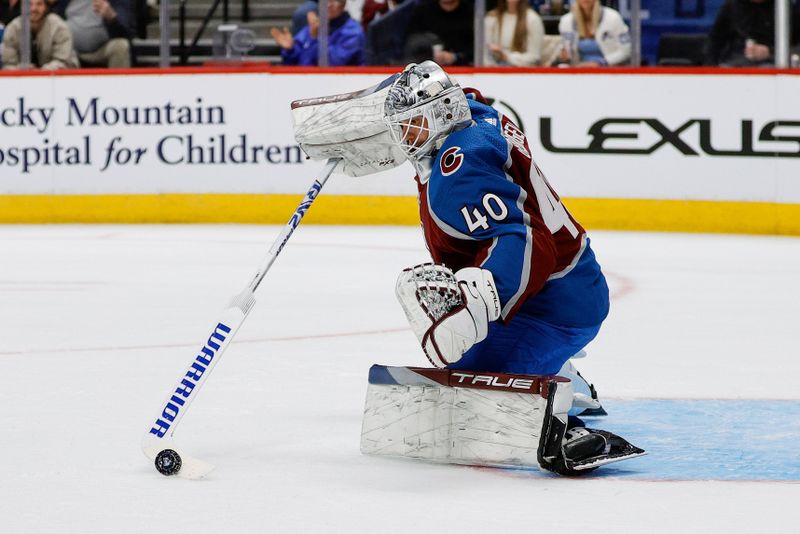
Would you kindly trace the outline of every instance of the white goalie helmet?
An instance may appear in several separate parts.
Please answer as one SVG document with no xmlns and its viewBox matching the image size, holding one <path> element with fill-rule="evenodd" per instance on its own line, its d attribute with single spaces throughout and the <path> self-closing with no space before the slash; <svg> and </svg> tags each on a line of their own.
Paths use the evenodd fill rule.
<svg viewBox="0 0 800 534">
<path fill-rule="evenodd" d="M 409 64 L 393 83 L 385 100 L 384 119 L 387 124 L 394 143 L 403 150 L 410 159 L 416 159 L 430 154 L 449 133 L 467 126 L 471 123 L 471 115 L 466 98 L 460 86 L 452 80 L 440 66 L 431 60 L 418 64 Z"/>
</svg>

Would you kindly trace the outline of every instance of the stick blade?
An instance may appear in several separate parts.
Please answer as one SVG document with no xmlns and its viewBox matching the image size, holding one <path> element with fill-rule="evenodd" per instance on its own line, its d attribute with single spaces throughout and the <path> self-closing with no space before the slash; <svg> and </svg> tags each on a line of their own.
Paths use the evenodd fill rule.
<svg viewBox="0 0 800 534">
<path fill-rule="evenodd" d="M 183 449 L 177 446 L 172 436 L 192 402 L 229 345 L 255 303 L 255 299 L 251 289 L 246 289 L 233 298 L 214 328 L 208 340 L 190 363 L 187 369 L 180 377 L 160 409 L 154 423 L 142 439 L 142 450 L 145 456 L 152 461 L 158 471 L 164 475 L 192 479 L 202 478 L 212 470 L 213 466 L 190 455 Z"/>
</svg>

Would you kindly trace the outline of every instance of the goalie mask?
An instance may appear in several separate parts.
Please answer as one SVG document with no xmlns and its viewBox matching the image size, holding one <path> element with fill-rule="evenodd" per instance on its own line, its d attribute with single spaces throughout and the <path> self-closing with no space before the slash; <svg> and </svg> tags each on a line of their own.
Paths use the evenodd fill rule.
<svg viewBox="0 0 800 534">
<path fill-rule="evenodd" d="M 432 61 L 426 61 L 420 64 L 410 64 L 396 79 L 389 90 L 384 107 L 384 119 L 388 126 L 394 143 L 405 152 L 409 158 L 416 159 L 430 154 L 448 134 L 471 123 L 471 115 L 466 98 L 460 86 L 450 79 L 441 67 Z"/>
</svg>

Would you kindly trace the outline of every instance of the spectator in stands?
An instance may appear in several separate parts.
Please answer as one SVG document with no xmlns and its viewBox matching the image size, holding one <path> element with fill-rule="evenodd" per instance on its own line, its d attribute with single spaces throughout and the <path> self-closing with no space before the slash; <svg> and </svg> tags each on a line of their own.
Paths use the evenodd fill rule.
<svg viewBox="0 0 800 534">
<path fill-rule="evenodd" d="M 362 7 L 361 24 L 366 34 L 366 32 L 370 22 L 379 18 L 394 9 L 404 1 L 402 0 L 365 0 Z"/>
<path fill-rule="evenodd" d="M 423 0 L 413 12 L 408 26 L 405 50 L 407 62 L 420 62 L 431 59 L 441 65 L 472 65 L 474 53 L 474 14 L 472 2 L 465 0 Z"/>
<path fill-rule="evenodd" d="M 4 25 L 6 26 L 15 18 L 21 14 L 21 0 L 0 0 L 0 28 Z M 52 11 L 57 3 L 57 0 L 45 0 L 48 10 Z"/>
<path fill-rule="evenodd" d="M 71 34 L 67 25 L 58 15 L 50 13 L 45 0 L 30 0 L 31 48 L 31 65 L 42 69 L 49 70 L 78 67 L 78 60 L 74 51 Z M 22 22 L 21 17 L 17 17 L 6 27 L 2 47 L 2 61 L 4 69 L 19 69 L 21 58 Z"/>
<path fill-rule="evenodd" d="M 318 0 L 307 0 L 297 7 L 292 16 L 291 35 L 297 35 L 308 23 L 308 12 L 318 12 Z"/>
<path fill-rule="evenodd" d="M 296 35 L 308 24 L 307 17 L 308 12 L 313 11 L 318 13 L 318 0 L 307 0 L 296 8 L 292 16 L 292 21 L 291 34 Z M 364 0 L 348 0 L 346 8 L 350 16 L 355 20 L 360 23 L 362 15 L 363 5 Z"/>
<path fill-rule="evenodd" d="M 344 66 L 365 65 L 365 36 L 359 23 L 352 19 L 346 11 L 346 0 L 328 0 L 328 16 L 330 21 L 328 46 L 329 66 Z M 291 65 L 311 66 L 318 64 L 318 36 L 320 19 L 316 12 L 310 10 L 307 14 L 308 24 L 294 36 L 284 27 L 283 29 L 273 28 L 270 33 L 280 47 L 284 64 Z"/>
<path fill-rule="evenodd" d="M 562 39 L 562 44 L 558 59 L 560 63 L 584 67 L 608 66 L 619 65 L 629 62 L 631 54 L 631 46 L 629 30 L 619 12 L 611 8 L 602 6 L 599 0 L 576 0 L 568 13 L 561 17 L 558 28 Z"/>
<path fill-rule="evenodd" d="M 75 48 L 82 66 L 91 67 L 126 68 L 131 67 L 131 52 L 130 39 L 135 35 L 134 7 L 132 0 L 59 0 L 56 10 L 65 18 L 72 33 Z"/>
<path fill-rule="evenodd" d="M 542 52 L 542 44 L 545 31 L 542 19 L 535 13 L 526 0 L 498 0 L 496 8 L 487 13 L 485 20 L 485 37 L 487 46 L 485 52 L 485 65 L 491 65 L 532 66 L 540 63 Z"/>
<path fill-rule="evenodd" d="M 721 8 L 710 32 L 707 59 L 710 64 L 725 66 L 770 66 L 774 64 L 775 22 L 775 6 L 773 0 L 727 0 Z M 791 7 L 791 22 L 792 34 L 790 41 L 792 45 L 797 45 L 800 32 L 800 10 L 796 4 Z"/>
<path fill-rule="evenodd" d="M 347 0 L 346 8 L 349 14 L 354 20 L 360 24 L 362 24 L 362 18 L 364 3 L 365 0 Z"/>
</svg>

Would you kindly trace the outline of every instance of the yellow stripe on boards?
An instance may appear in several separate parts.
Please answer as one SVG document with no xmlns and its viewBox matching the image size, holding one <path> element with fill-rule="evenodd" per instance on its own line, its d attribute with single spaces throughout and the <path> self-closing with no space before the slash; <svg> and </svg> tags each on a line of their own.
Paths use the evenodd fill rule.
<svg viewBox="0 0 800 534">
<path fill-rule="evenodd" d="M 303 197 L 299 195 L 162 194 L 158 195 L 68 195 L 64 196 L 26 195 L 0 196 L 0 223 L 238 223 L 283 224 L 289 219 Z M 580 223 L 588 229 L 764 234 L 800 235 L 800 204 L 662 200 L 564 198 L 565 205 Z M 326 195 L 322 193 L 309 210 L 305 222 L 320 224 L 419 225 L 417 201 L 415 197 Z"/>
<path fill-rule="evenodd" d="M 282 224 L 287 222 L 303 199 L 303 195 L 253 194 L 236 195 L 218 194 L 164 194 L 155 195 L 0 196 L 0 223 L 237 223 Z M 322 224 L 419 224 L 416 197 L 336 196 L 322 193 L 314 202 L 303 222 Z"/>
<path fill-rule="evenodd" d="M 574 198 L 563 201 L 574 217 L 586 228 L 592 229 L 724 233 L 800 235 L 800 204 L 789 204 L 744 202 L 619 199 L 595 199 Z"/>
</svg>

